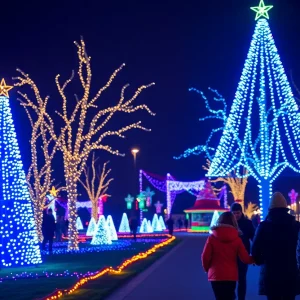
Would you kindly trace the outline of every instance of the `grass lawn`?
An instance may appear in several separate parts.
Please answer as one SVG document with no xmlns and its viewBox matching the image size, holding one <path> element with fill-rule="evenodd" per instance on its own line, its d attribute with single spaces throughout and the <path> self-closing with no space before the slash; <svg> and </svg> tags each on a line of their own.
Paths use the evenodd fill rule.
<svg viewBox="0 0 300 300">
<path fill-rule="evenodd" d="M 140 252 L 144 252 L 161 240 L 158 238 L 156 243 L 152 238 L 150 243 L 142 240 L 136 243 L 131 244 L 122 250 L 116 250 L 75 254 L 65 254 L 46 256 L 43 258 L 44 263 L 36 267 L 16 268 L 8 268 L 0 270 L 0 278 L 4 278 L 14 275 L 26 272 L 29 274 L 36 274 L 40 277 L 38 279 L 32 278 L 25 278 L 14 280 L 4 280 L 0 285 L 0 299 L 5 299 L 12 300 L 16 299 L 21 300 L 30 300 L 42 298 L 56 289 L 65 289 L 70 287 L 78 281 L 78 277 L 74 276 L 45 277 L 45 272 L 57 274 L 61 274 L 67 270 L 68 272 L 73 274 L 75 272 L 85 274 L 89 271 L 94 272 L 106 266 L 111 266 L 115 267 L 121 264 L 126 259 Z"/>
<path fill-rule="evenodd" d="M 65 296 L 59 299 L 66 300 L 87 300 L 85 299 L 94 300 L 98 300 L 103 299 L 112 293 L 116 289 L 120 287 L 144 270 L 169 251 L 181 241 L 177 239 L 170 244 L 160 249 L 145 259 L 139 261 L 133 264 L 127 268 L 119 274 L 111 274 L 105 275 L 98 279 L 91 281 L 75 292 L 73 294 Z"/>
</svg>

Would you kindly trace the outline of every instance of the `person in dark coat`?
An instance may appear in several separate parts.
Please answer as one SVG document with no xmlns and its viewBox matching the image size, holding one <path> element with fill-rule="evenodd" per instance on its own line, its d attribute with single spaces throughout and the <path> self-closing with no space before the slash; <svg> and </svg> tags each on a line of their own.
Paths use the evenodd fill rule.
<svg viewBox="0 0 300 300">
<path fill-rule="evenodd" d="M 188 225 L 189 223 L 188 219 L 186 219 L 184 220 L 184 224 L 186 231 L 188 229 Z"/>
<path fill-rule="evenodd" d="M 240 236 L 247 251 L 249 255 L 250 253 L 250 241 L 252 241 L 254 237 L 255 231 L 255 230 L 251 221 L 246 218 L 243 213 L 242 207 L 239 203 L 235 202 L 231 205 L 231 211 L 234 215 L 237 221 L 240 232 L 241 231 L 242 235 L 240 235 Z M 241 260 L 238 260 L 238 267 L 239 277 L 237 291 L 238 296 L 238 300 L 245 300 L 246 298 L 247 284 L 247 277 L 248 265 L 243 263 Z"/>
<path fill-rule="evenodd" d="M 181 229 L 181 228 L 183 224 L 183 222 L 181 218 L 180 217 L 177 221 L 178 228 Z"/>
<path fill-rule="evenodd" d="M 168 230 L 170 235 L 173 235 L 174 225 L 174 221 L 171 216 L 170 216 L 166 223 L 167 225 Z"/>
<path fill-rule="evenodd" d="M 43 240 L 42 245 L 42 249 L 45 250 L 45 245 L 46 247 L 47 242 L 49 242 L 49 252 L 52 253 L 52 248 L 54 235 L 56 228 L 55 218 L 54 218 L 52 209 L 48 209 L 47 214 L 44 214 L 43 218 L 42 227 L 42 231 L 44 239 Z"/>
<path fill-rule="evenodd" d="M 136 237 L 138 225 L 138 219 L 137 221 L 136 217 L 132 217 L 130 220 L 129 225 L 130 225 L 130 229 L 134 237 L 135 242 L 136 241 Z"/>
<path fill-rule="evenodd" d="M 254 214 L 252 217 L 252 223 L 255 229 L 257 228 L 260 222 L 260 215 L 258 214 Z"/>
<path fill-rule="evenodd" d="M 261 265 L 259 284 L 259 295 L 266 295 L 269 300 L 293 300 L 300 292 L 300 279 L 299 275 L 300 259 L 300 233 L 299 235 L 300 226 L 293 216 L 288 213 L 287 203 L 285 197 L 280 193 L 276 192 L 272 197 L 267 217 L 258 227 L 255 236 L 252 248 L 252 254 L 257 265 Z"/>
</svg>

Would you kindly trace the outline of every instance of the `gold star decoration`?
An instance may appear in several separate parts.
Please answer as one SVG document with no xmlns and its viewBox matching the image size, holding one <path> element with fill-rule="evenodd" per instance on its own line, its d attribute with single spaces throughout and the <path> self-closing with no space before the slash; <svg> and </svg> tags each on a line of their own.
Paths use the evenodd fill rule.
<svg viewBox="0 0 300 300">
<path fill-rule="evenodd" d="M 8 92 L 10 90 L 14 87 L 12 86 L 10 86 L 6 85 L 4 78 L 1 80 L 0 87 L 0 95 L 5 95 L 3 96 L 9 97 Z"/>
<path fill-rule="evenodd" d="M 267 7 L 264 3 L 264 0 L 260 0 L 259 6 L 253 7 L 251 7 L 251 11 L 252 10 L 256 12 L 256 16 L 255 20 L 257 20 L 262 17 L 269 19 L 269 15 L 268 11 L 272 9 L 273 7 L 273 5 L 267 5 Z"/>
<path fill-rule="evenodd" d="M 49 190 L 50 195 L 56 198 L 58 193 L 58 189 L 57 191 L 56 189 L 53 185 L 50 191 Z"/>
</svg>

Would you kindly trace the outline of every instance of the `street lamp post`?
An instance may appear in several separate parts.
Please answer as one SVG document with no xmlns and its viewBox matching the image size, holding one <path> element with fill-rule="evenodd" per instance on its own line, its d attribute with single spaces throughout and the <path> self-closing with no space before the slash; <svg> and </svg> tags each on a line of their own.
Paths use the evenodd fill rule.
<svg viewBox="0 0 300 300">
<path fill-rule="evenodd" d="M 131 151 L 132 155 L 133 155 L 134 163 L 134 167 L 136 170 L 136 159 L 138 152 L 139 154 L 139 149 L 135 148 L 134 147 Z"/>
<path fill-rule="evenodd" d="M 136 165 L 137 154 L 138 154 L 140 150 L 137 148 L 133 148 L 132 147 L 131 152 L 133 156 L 134 164 L 134 180 L 133 178 L 134 182 L 133 180 L 134 184 L 134 193 L 135 191 L 135 186 L 136 188 L 135 181 L 135 176 L 137 173 L 137 165 L 136 167 L 137 163 Z M 136 201 L 137 201 L 135 198 L 135 204 L 137 204 Z"/>
</svg>

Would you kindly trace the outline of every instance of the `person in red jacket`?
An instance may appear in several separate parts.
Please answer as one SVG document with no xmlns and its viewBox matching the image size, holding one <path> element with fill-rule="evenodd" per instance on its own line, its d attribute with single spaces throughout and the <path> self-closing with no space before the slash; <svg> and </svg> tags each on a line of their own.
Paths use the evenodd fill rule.
<svg viewBox="0 0 300 300">
<path fill-rule="evenodd" d="M 237 258 L 239 257 L 242 262 L 246 264 L 250 264 L 255 263 L 253 259 L 248 253 L 242 241 L 239 237 L 238 225 L 234 215 L 230 212 L 224 212 L 219 218 L 216 226 L 212 227 L 212 234 L 208 237 L 202 255 L 202 264 L 204 269 L 208 274 L 208 279 L 211 283 L 215 296 L 216 300 L 235 300 L 235 293 L 236 283 L 238 280 L 238 271 Z"/>
</svg>

